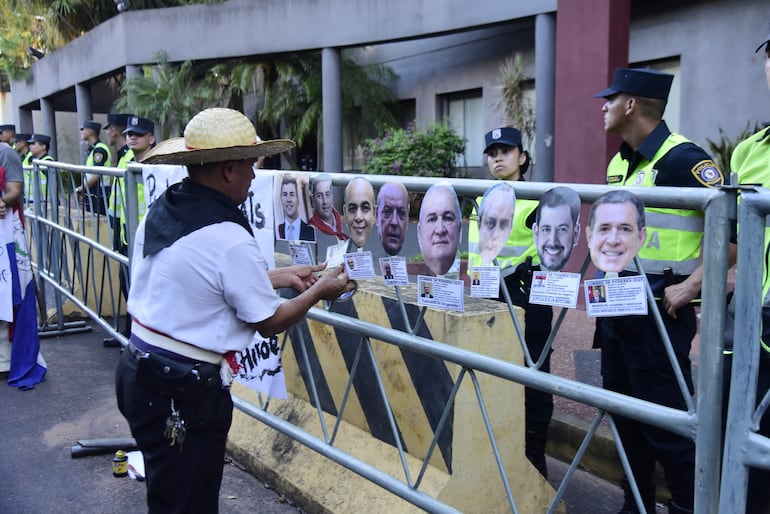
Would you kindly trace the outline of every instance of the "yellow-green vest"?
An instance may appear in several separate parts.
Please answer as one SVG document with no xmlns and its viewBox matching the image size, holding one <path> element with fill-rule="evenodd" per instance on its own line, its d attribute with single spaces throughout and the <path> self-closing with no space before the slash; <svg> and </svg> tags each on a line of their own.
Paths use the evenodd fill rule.
<svg viewBox="0 0 770 514">
<path fill-rule="evenodd" d="M 663 274 L 666 267 L 670 268 L 675 275 L 689 275 L 698 267 L 704 224 L 703 212 L 691 210 L 660 208 L 645 208 L 645 215 L 647 230 L 647 238 L 638 255 L 645 273 Z M 651 160 L 643 160 L 626 178 L 624 182 L 612 185 L 639 186 L 655 186 L 656 171 L 655 166 L 657 162 L 676 146 L 690 141 L 683 136 L 672 132 L 657 151 Z M 610 177 L 625 176 L 629 163 L 618 153 L 612 159 L 607 170 L 608 184 Z M 628 268 L 637 270 L 633 262 Z"/>
<path fill-rule="evenodd" d="M 127 197 L 124 185 L 126 179 L 117 177 L 113 186 L 113 194 L 117 186 L 118 192 L 118 203 L 117 207 L 118 211 L 118 218 L 122 220 L 121 229 L 121 239 L 124 244 L 128 244 L 126 233 L 126 215 L 125 213 L 127 201 Z M 143 183 L 137 182 L 137 189 L 138 213 L 138 222 L 141 222 L 146 213 L 146 206 Z M 126 169 L 133 160 L 134 156 L 133 151 L 129 149 L 119 162 L 117 166 Z"/>
<path fill-rule="evenodd" d="M 526 227 L 526 219 L 537 207 L 539 201 L 533 200 L 517 199 L 515 203 L 515 211 L 512 231 L 505 245 L 496 259 L 501 269 L 518 266 L 522 262 L 526 261 L 527 257 L 532 257 L 532 263 L 539 263 L 537 249 L 534 243 L 531 228 Z M 468 264 L 468 270 L 472 266 L 482 266 L 479 248 L 478 216 L 475 208 L 470 218 L 468 234 L 469 243 Z M 481 197 L 476 199 L 476 205 L 480 205 Z"/>
<path fill-rule="evenodd" d="M 107 152 L 107 156 L 104 162 L 99 165 L 108 166 L 111 162 L 111 152 L 108 146 L 104 142 L 98 141 L 93 147 L 87 158 L 86 162 L 86 166 L 94 166 L 93 151 L 98 148 L 102 148 Z"/>
<path fill-rule="evenodd" d="M 107 214 L 110 216 L 119 218 L 123 210 L 122 205 L 119 203 L 122 197 L 122 192 L 123 178 L 119 177 L 114 177 L 114 178 L 107 207 Z M 127 169 L 129 162 L 134 158 L 132 149 L 127 149 L 126 151 L 119 159 L 116 167 L 122 169 Z"/>
<path fill-rule="evenodd" d="M 731 170 L 737 173 L 739 184 L 758 184 L 765 188 L 770 188 L 770 176 L 769 172 L 770 158 L 770 128 L 764 128 L 739 144 L 734 150 L 731 160 Z M 762 290 L 763 310 L 761 336 L 770 331 L 770 327 L 766 328 L 765 323 L 770 320 L 770 262 L 768 262 L 770 241 L 770 227 L 766 226 L 764 239 L 765 249 L 765 259 L 763 273 L 763 286 Z M 770 352 L 770 338 L 768 340 L 760 339 L 761 346 L 766 352 Z"/>
<path fill-rule="evenodd" d="M 33 157 L 30 151 L 28 155 L 29 159 L 25 158 L 23 165 L 24 185 L 24 195 L 30 200 L 34 199 L 33 198 L 32 190 L 33 191 L 32 175 L 33 167 L 32 161 Z M 41 198 L 44 199 L 47 194 L 47 172 L 39 172 L 39 177 L 41 189 Z M 39 159 L 52 161 L 55 159 L 48 154 Z"/>
</svg>

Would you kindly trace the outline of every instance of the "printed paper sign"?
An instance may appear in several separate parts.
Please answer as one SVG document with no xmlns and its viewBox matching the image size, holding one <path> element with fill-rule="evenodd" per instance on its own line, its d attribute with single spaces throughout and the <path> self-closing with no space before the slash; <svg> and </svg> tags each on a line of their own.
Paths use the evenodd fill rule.
<svg viewBox="0 0 770 514">
<path fill-rule="evenodd" d="M 349 278 L 353 280 L 361 279 L 376 278 L 371 251 L 360 252 L 348 253 L 344 254 L 343 259 Z"/>
<path fill-rule="evenodd" d="M 344 256 L 347 251 L 349 244 L 349 240 L 344 240 L 346 241 L 341 241 L 334 245 L 327 247 L 326 254 L 327 270 L 338 266 L 343 263 Z"/>
<path fill-rule="evenodd" d="M 646 280 L 644 276 L 631 276 L 615 278 L 591 280 L 585 281 L 584 286 L 587 315 L 595 317 L 606 317 L 628 315 L 646 315 L 648 311 L 646 288 Z"/>
<path fill-rule="evenodd" d="M 389 285 L 396 286 L 409 284 L 408 275 L 405 257 L 388 257 L 379 259 L 382 274 L 385 285 Z"/>
<path fill-rule="evenodd" d="M 177 165 L 146 165 L 142 165 L 142 179 L 144 186 L 145 201 L 147 209 L 157 200 L 170 185 L 180 182 L 188 176 L 186 167 Z"/>
<path fill-rule="evenodd" d="M 489 298 L 498 298 L 500 291 L 500 268 L 497 266 L 472 266 L 470 270 L 471 285 L 470 286 L 470 293 L 471 297 Z"/>
<path fill-rule="evenodd" d="M 464 285 L 463 280 L 456 280 L 418 275 L 418 305 L 443 309 L 458 311 L 464 311 L 463 291 Z"/>
<path fill-rule="evenodd" d="M 299 244 L 289 244 L 289 251 L 291 259 L 293 265 L 311 265 L 313 264 L 309 248 L 309 245 Z"/>
<path fill-rule="evenodd" d="M 278 337 L 264 338 L 257 333 L 250 344 L 245 350 L 236 353 L 236 360 L 239 367 L 235 379 L 250 388 L 267 395 L 272 398 L 288 399 L 285 383 L 285 378 L 282 368 L 278 341 Z"/>
<path fill-rule="evenodd" d="M 577 304 L 577 299 L 581 276 L 577 273 L 555 272 L 535 271 L 533 274 L 532 286 L 530 291 L 529 302 L 533 304 L 548 305 L 571 308 L 575 308 Z"/>
</svg>

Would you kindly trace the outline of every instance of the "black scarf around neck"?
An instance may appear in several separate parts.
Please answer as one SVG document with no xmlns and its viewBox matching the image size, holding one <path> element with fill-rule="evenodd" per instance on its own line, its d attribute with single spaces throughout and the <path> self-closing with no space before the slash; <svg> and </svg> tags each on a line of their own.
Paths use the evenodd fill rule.
<svg viewBox="0 0 770 514">
<path fill-rule="evenodd" d="M 161 197 L 156 200 L 147 214 L 145 222 L 145 241 L 143 251 L 143 257 L 153 255 L 170 246 L 177 240 L 203 227 L 217 223 L 228 221 L 239 224 L 253 236 L 252 230 L 241 210 L 223 193 L 196 183 L 186 177 L 182 182 L 170 186 Z"/>
</svg>

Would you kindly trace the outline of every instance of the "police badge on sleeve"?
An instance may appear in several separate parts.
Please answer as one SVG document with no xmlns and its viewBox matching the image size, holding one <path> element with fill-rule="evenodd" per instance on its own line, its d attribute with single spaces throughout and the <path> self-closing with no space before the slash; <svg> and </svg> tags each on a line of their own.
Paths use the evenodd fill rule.
<svg viewBox="0 0 770 514">
<path fill-rule="evenodd" d="M 711 160 L 702 160 L 695 165 L 690 171 L 697 181 L 707 187 L 715 188 L 724 185 L 724 176 L 716 164 Z"/>
</svg>

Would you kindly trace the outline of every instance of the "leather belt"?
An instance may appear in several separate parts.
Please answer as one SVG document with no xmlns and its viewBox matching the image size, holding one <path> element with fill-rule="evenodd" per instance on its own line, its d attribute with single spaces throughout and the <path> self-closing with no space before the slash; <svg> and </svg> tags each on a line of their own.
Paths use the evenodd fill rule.
<svg viewBox="0 0 770 514">
<path fill-rule="evenodd" d="M 173 353 L 193 360 L 219 365 L 223 359 L 223 355 L 203 349 L 175 339 L 150 329 L 144 326 L 135 317 L 132 326 L 132 334 L 148 344 Z"/>
</svg>

